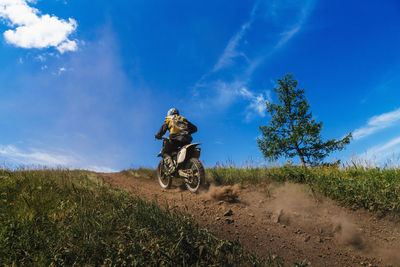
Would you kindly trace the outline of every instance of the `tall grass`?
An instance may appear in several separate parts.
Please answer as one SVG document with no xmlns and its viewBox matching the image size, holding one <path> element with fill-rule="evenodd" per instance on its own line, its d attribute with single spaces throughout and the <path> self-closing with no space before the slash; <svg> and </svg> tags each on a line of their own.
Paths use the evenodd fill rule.
<svg viewBox="0 0 400 267">
<path fill-rule="evenodd" d="M 278 266 L 278 262 L 272 260 L 268 263 L 261 262 L 251 255 L 245 252 L 239 243 L 220 240 L 194 222 L 192 217 L 163 209 L 154 204 L 130 196 L 123 191 L 113 189 L 105 185 L 91 172 L 61 170 L 19 171 L 15 172 L 0 170 L 0 257 L 2 265 L 43 266 L 53 265 L 82 266 L 114 265 L 123 266 L 129 265 L 138 266 L 187 266 L 191 265 L 208 266 L 257 266 L 267 264 Z"/>
<path fill-rule="evenodd" d="M 243 185 L 248 184 L 254 184 L 278 182 L 284 182 L 288 181 L 292 182 L 309 184 L 314 190 L 319 192 L 326 196 L 336 200 L 343 205 L 355 208 L 365 208 L 372 211 L 389 212 L 400 213 L 400 169 L 390 168 L 368 168 L 357 165 L 348 166 L 341 168 L 330 167 L 308 168 L 286 165 L 281 167 L 259 168 L 238 168 L 230 166 L 217 166 L 214 168 L 208 168 L 206 172 L 208 179 L 218 184 L 231 184 L 239 183 Z"/>
</svg>

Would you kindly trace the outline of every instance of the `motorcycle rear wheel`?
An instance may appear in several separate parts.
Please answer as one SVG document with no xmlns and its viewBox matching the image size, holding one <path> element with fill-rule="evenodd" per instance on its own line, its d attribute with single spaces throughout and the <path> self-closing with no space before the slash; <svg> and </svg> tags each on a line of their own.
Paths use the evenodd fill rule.
<svg viewBox="0 0 400 267">
<path fill-rule="evenodd" d="M 161 160 L 158 165 L 157 169 L 157 173 L 158 181 L 160 185 L 163 189 L 169 189 L 172 183 L 172 176 L 170 175 L 166 175 L 164 171 L 166 168 L 164 161 L 165 160 Z"/>
<path fill-rule="evenodd" d="M 185 180 L 185 184 L 188 190 L 193 193 L 196 193 L 201 186 L 204 185 L 205 181 L 205 173 L 204 168 L 201 162 L 196 158 L 190 158 L 187 164 L 187 169 L 190 169 L 192 172 L 192 176 L 188 178 Z"/>
</svg>

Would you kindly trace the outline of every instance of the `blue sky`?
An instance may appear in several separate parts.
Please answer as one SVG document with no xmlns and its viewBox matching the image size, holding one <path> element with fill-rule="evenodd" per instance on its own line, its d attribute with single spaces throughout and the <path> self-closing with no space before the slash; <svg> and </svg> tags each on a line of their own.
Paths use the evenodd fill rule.
<svg viewBox="0 0 400 267">
<path fill-rule="evenodd" d="M 214 166 L 216 162 L 234 161 L 239 166 L 249 161 L 259 164 L 265 162 L 255 142 L 259 134 L 258 126 L 268 123 L 269 117 L 265 110 L 265 101 L 277 101 L 273 91 L 277 79 L 292 72 L 306 93 L 314 118 L 324 123 L 322 135 L 328 138 L 340 138 L 352 131 L 355 138 L 345 151 L 333 154 L 330 159 L 338 158 L 347 161 L 355 157 L 380 164 L 400 154 L 400 27 L 400 4 L 397 0 L 377 1 L 268 0 L 238 1 L 161 1 L 13 0 L 0 0 L 0 161 L 5 166 L 31 165 L 62 166 L 107 171 L 136 167 L 155 167 L 162 142 L 153 140 L 169 108 L 175 107 L 200 129 L 194 136 L 195 141 L 202 142 L 202 159 L 207 166 Z"/>
</svg>

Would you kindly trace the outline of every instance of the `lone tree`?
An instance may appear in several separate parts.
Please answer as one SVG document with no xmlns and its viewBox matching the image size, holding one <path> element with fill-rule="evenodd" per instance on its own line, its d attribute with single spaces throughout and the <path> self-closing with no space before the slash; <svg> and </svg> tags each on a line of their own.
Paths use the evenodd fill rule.
<svg viewBox="0 0 400 267">
<path fill-rule="evenodd" d="M 309 110 L 310 106 L 307 101 L 304 95 L 304 89 L 296 89 L 297 81 L 293 79 L 293 74 L 286 74 L 283 79 L 278 79 L 279 88 L 273 88 L 279 99 L 279 103 L 272 103 L 266 102 L 266 107 L 272 118 L 269 125 L 259 127 L 262 133 L 262 137 L 257 139 L 258 145 L 265 158 L 271 161 L 283 156 L 287 158 L 291 158 L 297 155 L 300 158 L 302 166 L 311 165 L 317 165 L 334 150 L 342 150 L 346 145 L 350 143 L 351 133 L 347 134 L 343 139 L 339 140 L 334 139 L 323 141 L 320 133 L 322 129 L 322 122 L 317 122 L 312 118 L 312 114 Z"/>
</svg>

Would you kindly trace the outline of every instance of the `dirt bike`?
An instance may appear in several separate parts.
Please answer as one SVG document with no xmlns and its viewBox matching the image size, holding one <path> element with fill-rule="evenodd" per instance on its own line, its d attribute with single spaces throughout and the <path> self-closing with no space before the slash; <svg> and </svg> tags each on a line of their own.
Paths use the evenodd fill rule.
<svg viewBox="0 0 400 267">
<path fill-rule="evenodd" d="M 176 152 L 172 152 L 171 156 L 175 167 L 175 171 L 169 175 L 168 169 L 163 157 L 161 160 L 158 165 L 157 171 L 157 175 L 160 186 L 165 189 L 171 186 L 173 177 L 178 178 L 183 178 L 185 182 L 185 185 L 190 192 L 195 193 L 205 182 L 205 173 L 204 168 L 202 164 L 199 159 L 201 151 L 201 149 L 196 147 L 201 143 L 191 143 L 193 144 L 188 144 L 182 147 Z M 163 137 L 163 148 L 165 144 L 170 139 Z M 158 155 L 159 158 L 163 156 L 163 149 Z"/>
</svg>

